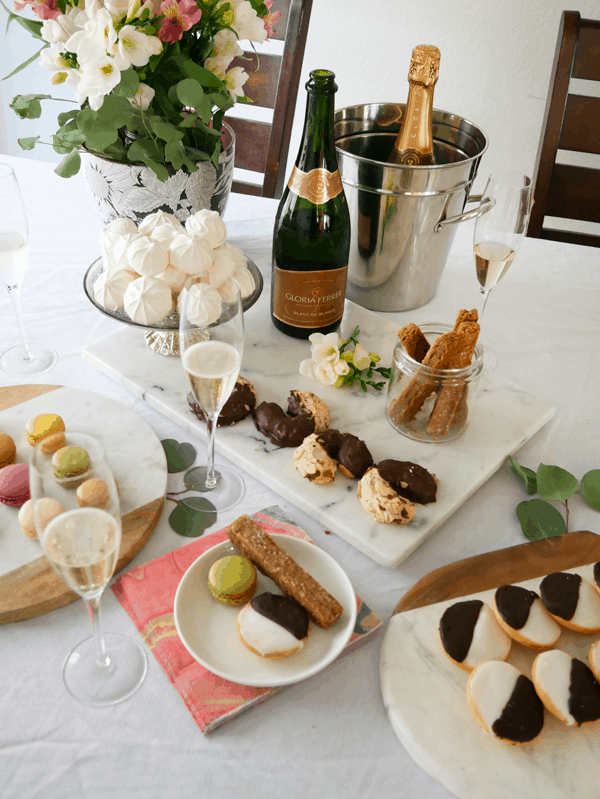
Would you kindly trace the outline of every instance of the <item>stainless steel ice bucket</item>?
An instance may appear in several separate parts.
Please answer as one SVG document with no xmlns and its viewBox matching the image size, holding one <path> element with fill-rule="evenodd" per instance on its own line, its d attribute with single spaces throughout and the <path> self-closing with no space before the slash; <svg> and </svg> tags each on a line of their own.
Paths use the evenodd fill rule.
<svg viewBox="0 0 600 799">
<path fill-rule="evenodd" d="M 378 103 L 344 108 L 336 111 L 334 127 L 339 168 L 350 210 L 352 233 L 346 297 L 368 308 L 383 311 L 405 311 L 423 306 L 435 296 L 456 230 L 455 224 L 476 214 L 477 208 L 464 213 L 466 202 L 479 202 L 480 198 L 468 194 L 476 175 L 480 160 L 488 145 L 487 137 L 477 126 L 459 116 L 433 109 L 433 130 L 436 164 L 432 166 L 406 166 L 387 163 L 405 108 L 404 104 Z"/>
</svg>

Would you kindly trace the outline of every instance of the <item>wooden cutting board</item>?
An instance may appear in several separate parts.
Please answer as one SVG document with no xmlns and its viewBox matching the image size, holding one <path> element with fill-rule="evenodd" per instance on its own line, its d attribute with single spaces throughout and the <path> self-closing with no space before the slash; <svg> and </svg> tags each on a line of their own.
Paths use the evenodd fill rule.
<svg viewBox="0 0 600 799">
<path fill-rule="evenodd" d="M 524 799 L 598 799 L 600 792 L 600 724 L 582 728 L 567 728 L 546 711 L 544 729 L 537 740 L 526 746 L 508 746 L 481 731 L 472 716 L 466 700 L 467 673 L 455 666 L 443 652 L 438 635 L 439 619 L 446 608 L 459 597 L 481 598 L 489 604 L 498 585 L 518 583 L 538 592 L 542 576 L 555 571 L 575 571 L 591 581 L 593 563 L 600 561 L 600 536 L 584 531 L 484 554 L 451 564 L 427 575 L 404 595 L 394 612 L 383 639 L 380 658 L 380 681 L 383 700 L 392 726 L 401 743 L 418 765 L 460 799 L 502 799 L 514 795 Z M 600 636 L 579 634 L 563 629 L 556 647 L 585 661 L 590 647 Z M 531 665 L 537 652 L 514 643 L 508 660 L 523 673 L 531 677 Z"/>
<path fill-rule="evenodd" d="M 18 462 L 26 462 L 27 453 L 22 444 L 13 433 L 16 416 L 16 406 L 23 405 L 21 433 L 30 415 L 45 411 L 34 407 L 30 402 L 61 389 L 53 398 L 48 397 L 47 412 L 57 412 L 73 403 L 85 414 L 89 406 L 90 417 L 97 421 L 99 411 L 105 411 L 109 418 L 126 426 L 134 424 L 137 440 L 144 441 L 144 460 L 148 452 L 153 459 L 150 500 L 137 507 L 135 485 L 123 492 L 127 494 L 127 506 L 133 507 L 122 516 L 122 539 L 116 572 L 122 569 L 144 546 L 158 523 L 165 501 L 167 469 L 161 445 L 151 428 L 133 412 L 113 401 L 94 393 L 52 385 L 25 385 L 21 386 L 0 387 L 0 429 L 12 434 L 18 446 Z M 74 601 L 80 597 L 67 587 L 48 563 L 44 555 L 40 555 L 5 573 L 0 562 L 0 623 L 20 620 L 39 615 Z M 0 525 L 0 536 L 11 536 L 12 546 L 23 546 L 23 558 L 42 551 L 39 543 L 31 541 L 25 537 L 18 526 L 16 510 L 2 507 L 4 523 Z M 13 413 L 4 415 L 5 424 L 13 425 L 11 431 L 3 428 L 3 412 L 13 408 Z M 123 490 L 123 479 L 118 471 L 118 463 L 111 463 Z M 68 430 L 70 417 L 66 412 L 64 418 Z M 93 427 L 85 426 L 86 432 L 95 433 Z"/>
</svg>

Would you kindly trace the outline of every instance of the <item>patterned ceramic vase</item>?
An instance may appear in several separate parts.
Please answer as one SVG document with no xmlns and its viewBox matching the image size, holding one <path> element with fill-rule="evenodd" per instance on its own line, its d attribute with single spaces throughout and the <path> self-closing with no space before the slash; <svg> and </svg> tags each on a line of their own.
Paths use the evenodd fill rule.
<svg viewBox="0 0 600 799">
<path fill-rule="evenodd" d="M 158 210 L 172 213 L 182 222 L 195 212 L 204 209 L 217 210 L 222 217 L 225 210 L 233 179 L 235 148 L 235 134 L 227 124 L 223 122 L 224 134 L 224 146 L 219 158 L 218 170 L 210 161 L 198 163 L 198 170 L 191 174 L 181 169 L 176 172 L 172 170 L 167 182 L 161 182 L 150 168 L 142 165 L 129 165 L 120 163 L 89 153 L 84 156 L 84 171 L 88 185 L 93 195 L 98 212 L 105 225 L 119 217 L 131 218 L 138 224 L 145 216 Z"/>
</svg>

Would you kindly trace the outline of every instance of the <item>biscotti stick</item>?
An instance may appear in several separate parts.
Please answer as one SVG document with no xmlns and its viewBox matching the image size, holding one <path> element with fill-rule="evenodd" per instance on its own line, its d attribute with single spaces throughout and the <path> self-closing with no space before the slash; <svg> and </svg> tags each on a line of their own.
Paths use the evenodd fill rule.
<svg viewBox="0 0 600 799">
<path fill-rule="evenodd" d="M 406 351 L 409 356 L 420 363 L 422 362 L 430 347 L 429 343 L 417 325 L 412 322 L 400 329 L 397 334 Z"/>
<path fill-rule="evenodd" d="M 437 387 L 439 380 L 419 371 L 413 378 L 390 407 L 390 414 L 392 421 L 396 424 L 413 420 L 427 398 Z M 454 330 L 437 337 L 422 361 L 423 366 L 439 369 L 447 368 L 448 363 L 454 358 L 459 350 L 460 342 L 458 335 Z"/>
<path fill-rule="evenodd" d="M 478 313 L 476 309 L 469 311 L 462 309 L 458 313 L 455 322 L 454 326 L 454 330 L 457 330 L 460 324 L 464 322 L 478 322 Z"/>
<path fill-rule="evenodd" d="M 234 521 L 228 528 L 228 537 L 244 556 L 255 564 L 262 573 L 271 578 L 283 593 L 296 599 L 306 610 L 311 620 L 320 627 L 327 628 L 337 621 L 343 611 L 343 606 L 301 567 L 266 533 L 245 514 Z"/>
<path fill-rule="evenodd" d="M 461 404 L 466 398 L 466 386 L 464 377 L 453 381 L 450 377 L 441 387 L 425 431 L 432 436 L 443 437 L 447 435 L 459 411 Z M 455 358 L 447 368 L 463 369 L 470 365 L 474 353 L 480 330 L 479 324 L 474 321 L 458 323 L 456 333 L 460 340 Z"/>
</svg>

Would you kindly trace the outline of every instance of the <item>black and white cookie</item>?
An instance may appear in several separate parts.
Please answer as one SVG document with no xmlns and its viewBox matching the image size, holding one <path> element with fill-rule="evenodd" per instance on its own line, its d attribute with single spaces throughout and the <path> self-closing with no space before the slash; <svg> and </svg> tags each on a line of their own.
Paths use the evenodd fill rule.
<svg viewBox="0 0 600 799">
<path fill-rule="evenodd" d="M 528 647 L 538 649 L 552 648 L 560 638 L 561 628 L 545 608 L 538 594 L 520 586 L 508 585 L 503 585 L 496 590 L 493 602 L 494 611 L 501 628 L 516 641 Z"/>
<path fill-rule="evenodd" d="M 578 575 L 565 572 L 558 572 L 547 575 L 540 584 L 541 599 L 547 609 L 560 625 L 575 631 L 585 633 L 600 632 L 600 596 L 589 582 Z"/>
<path fill-rule="evenodd" d="M 506 660 L 510 652 L 511 638 L 502 630 L 489 606 L 481 600 L 475 599 L 455 603 L 447 608 L 440 620 L 439 631 L 441 642 L 446 655 L 463 670 L 470 671 L 483 662 L 491 660 Z"/>
<path fill-rule="evenodd" d="M 568 726 L 579 726 L 591 724 L 600 720 L 600 684 L 587 664 L 560 650 L 552 650 L 538 654 L 533 664 L 532 677 L 536 690 L 544 705 L 551 713 Z"/>
<path fill-rule="evenodd" d="M 467 683 L 467 699 L 471 710 L 477 722 L 484 731 L 511 745 L 522 745 L 535 739 L 542 730 L 544 722 L 544 708 L 531 680 L 511 664 L 498 660 L 486 662 L 478 666 L 472 671 Z"/>
</svg>

